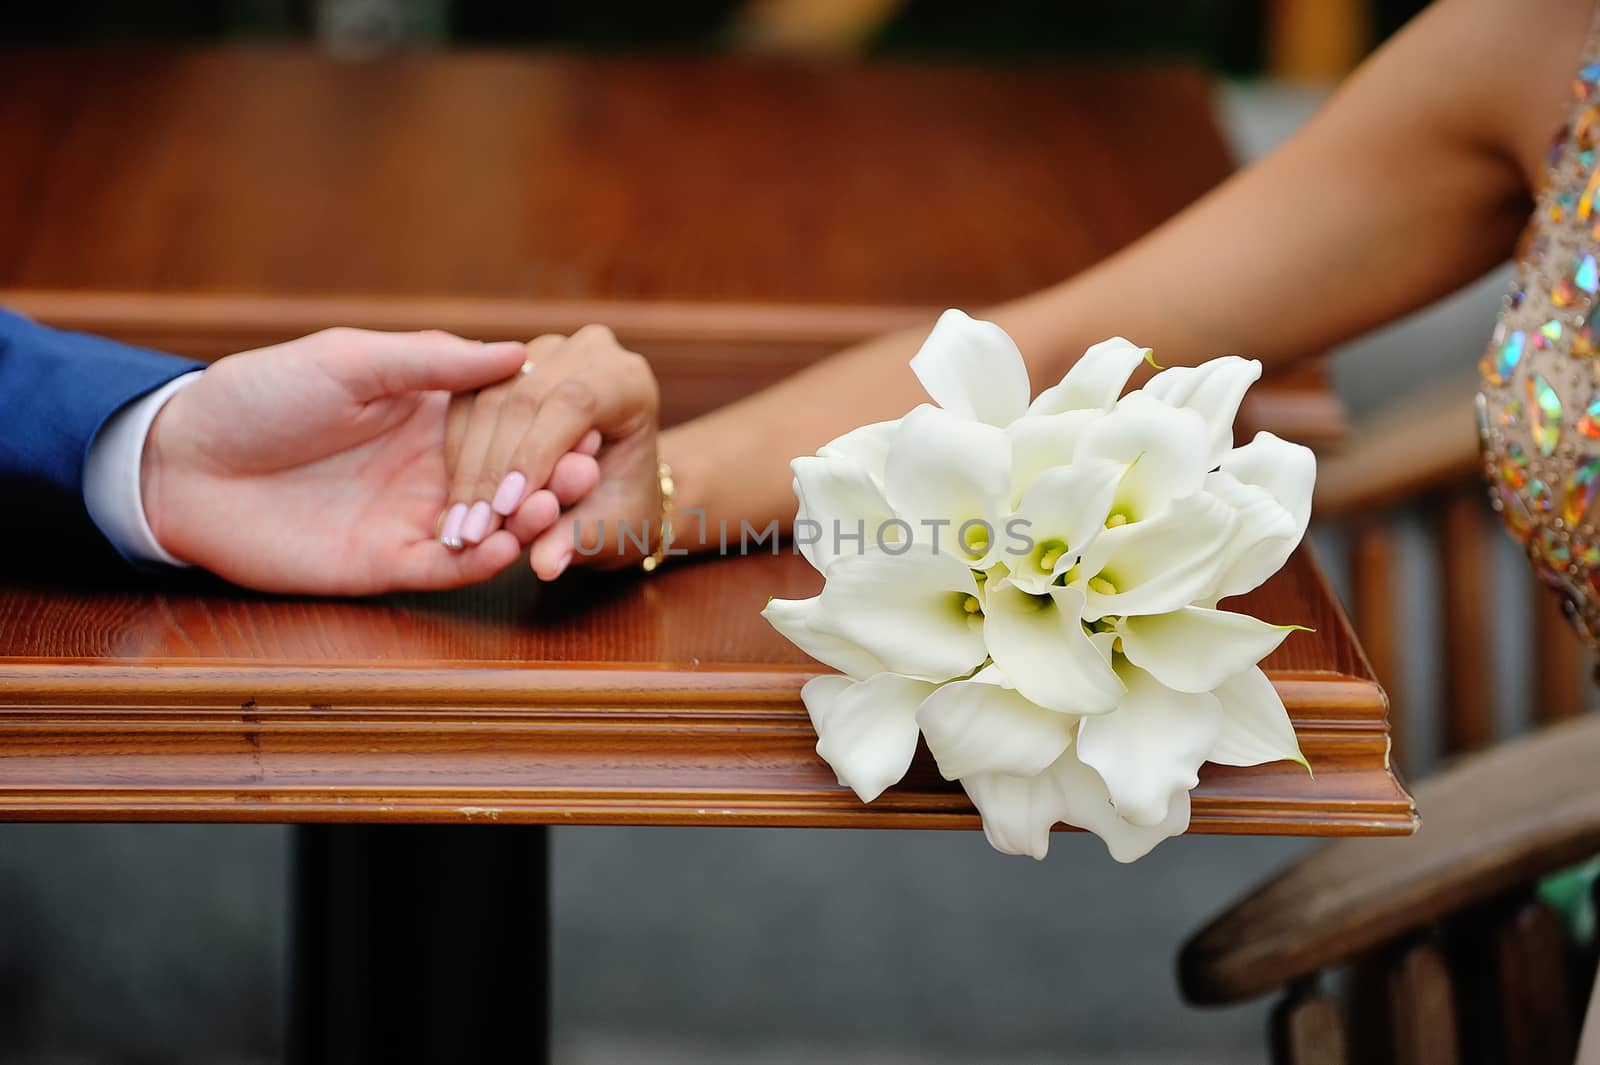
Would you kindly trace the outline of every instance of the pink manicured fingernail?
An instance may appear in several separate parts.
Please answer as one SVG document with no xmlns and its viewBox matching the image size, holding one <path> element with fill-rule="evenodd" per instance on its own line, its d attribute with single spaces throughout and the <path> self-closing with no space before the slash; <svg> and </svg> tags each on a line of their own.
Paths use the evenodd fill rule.
<svg viewBox="0 0 1600 1065">
<path fill-rule="evenodd" d="M 573 552 L 568 550 L 558 562 L 551 576 L 552 580 L 564 573 L 569 566 L 573 558 Z"/>
<path fill-rule="evenodd" d="M 521 502 L 527 484 L 526 477 L 519 472 L 514 471 L 507 474 L 498 486 L 491 505 L 493 511 L 502 516 L 510 516 Z"/>
<path fill-rule="evenodd" d="M 591 429 L 581 438 L 575 449 L 578 453 L 593 456 L 598 452 L 602 442 L 601 434 L 597 430 Z"/>
<path fill-rule="evenodd" d="M 442 544 L 448 548 L 459 549 L 464 545 L 461 536 L 462 528 L 468 509 L 464 503 L 457 503 L 451 507 L 446 516 L 441 529 L 440 538 Z"/>
<path fill-rule="evenodd" d="M 461 527 L 460 534 L 462 540 L 469 544 L 476 544 L 482 541 L 488 533 L 493 513 L 488 503 L 480 500 L 472 504 Z"/>
</svg>

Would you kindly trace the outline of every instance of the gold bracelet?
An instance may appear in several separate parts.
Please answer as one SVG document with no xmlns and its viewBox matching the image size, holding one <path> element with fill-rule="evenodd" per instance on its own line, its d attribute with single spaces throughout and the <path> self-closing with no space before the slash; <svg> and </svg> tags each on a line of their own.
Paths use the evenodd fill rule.
<svg viewBox="0 0 1600 1065">
<path fill-rule="evenodd" d="M 658 473 L 661 502 L 660 527 L 661 533 L 658 546 L 640 564 L 644 572 L 649 573 L 657 569 L 665 559 L 672 540 L 672 523 L 675 486 L 670 466 L 664 461 L 658 460 Z"/>
</svg>

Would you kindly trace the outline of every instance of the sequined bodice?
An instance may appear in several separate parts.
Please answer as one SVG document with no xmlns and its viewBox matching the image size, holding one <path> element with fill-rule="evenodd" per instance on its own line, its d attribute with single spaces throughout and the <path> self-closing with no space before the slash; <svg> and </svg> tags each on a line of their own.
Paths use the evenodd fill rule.
<svg viewBox="0 0 1600 1065">
<path fill-rule="evenodd" d="M 1494 505 L 1527 552 L 1541 578 L 1565 593 L 1570 614 L 1594 643 L 1600 640 L 1600 481 L 1600 250 L 1600 35 L 1592 31 L 1584 63 L 1573 82 L 1574 103 L 1569 121 L 1550 149 L 1548 180 L 1521 244 L 1516 276 L 1481 364 L 1482 390 L 1478 398 L 1479 431 Z"/>
</svg>

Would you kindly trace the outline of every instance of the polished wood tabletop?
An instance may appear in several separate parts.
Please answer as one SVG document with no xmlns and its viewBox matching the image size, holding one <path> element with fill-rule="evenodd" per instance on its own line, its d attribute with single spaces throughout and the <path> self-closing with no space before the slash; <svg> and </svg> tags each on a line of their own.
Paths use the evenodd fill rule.
<svg viewBox="0 0 1600 1065">
<path fill-rule="evenodd" d="M 1143 234 L 1228 176 L 1233 166 L 1213 116 L 1209 80 L 1191 70 L 819 63 L 665 57 L 609 59 L 505 52 L 424 53 L 340 61 L 298 48 L 0 50 L 7 92 L 0 93 L 0 302 L 50 321 L 208 360 L 336 324 L 385 329 L 444 328 L 481 338 L 526 338 L 602 320 L 655 364 L 668 424 L 727 403 L 848 344 L 906 325 L 929 325 L 946 306 L 976 310 L 1068 278 Z M 1344 424 L 1313 363 L 1255 391 L 1243 420 L 1312 443 L 1336 437 Z"/>
<path fill-rule="evenodd" d="M 799 689 L 819 669 L 758 617 L 766 598 L 814 595 L 821 580 L 801 558 L 786 551 L 671 565 L 647 579 L 579 573 L 544 588 L 521 571 L 463 592 L 345 603 L 260 597 L 217 586 L 72 590 L 56 578 L 11 577 L 0 595 L 0 819 L 299 821 L 490 821 L 957 828 L 977 825 L 959 785 L 942 781 L 923 750 L 904 784 L 864 807 L 819 759 Z M 1281 574 L 1238 604 L 1261 617 L 1304 625 L 1265 664 L 1291 712 L 1316 777 L 1286 763 L 1246 769 L 1207 767 L 1194 804 L 1194 831 L 1332 834 L 1411 831 L 1411 802 L 1388 771 L 1384 697 L 1307 551 L 1299 552 Z"/>
<path fill-rule="evenodd" d="M 979 306 L 1070 275 L 1137 237 L 1225 176 L 1229 165 L 1200 76 L 1167 70 L 1012 70 L 471 54 L 340 62 L 293 50 L 0 52 L 9 90 L 0 97 L 0 300 L 51 320 L 205 357 L 335 323 L 382 327 L 447 326 L 472 335 L 519 336 L 604 319 L 656 362 L 669 410 L 682 417 L 760 385 L 845 342 L 956 304 Z M 522 571 L 462 593 L 337 602 L 260 597 L 189 575 L 87 576 L 60 545 L 0 534 L 0 819 L 517 822 L 975 827 L 972 805 L 920 755 L 905 783 L 865 807 L 820 762 L 798 689 L 817 669 L 758 617 L 767 597 L 811 594 L 818 578 L 790 553 L 672 565 L 650 578 L 577 574 L 542 588 Z M 1303 551 L 1243 608 L 1317 630 L 1293 635 L 1268 663 L 1317 775 L 1291 765 L 1207 770 L 1193 808 L 1195 831 L 1333 834 L 1410 832 L 1412 804 L 1389 770 L 1383 695 L 1309 554 Z M 1264 392 L 1303 437 L 1337 422 L 1337 405 L 1313 381 Z"/>
</svg>

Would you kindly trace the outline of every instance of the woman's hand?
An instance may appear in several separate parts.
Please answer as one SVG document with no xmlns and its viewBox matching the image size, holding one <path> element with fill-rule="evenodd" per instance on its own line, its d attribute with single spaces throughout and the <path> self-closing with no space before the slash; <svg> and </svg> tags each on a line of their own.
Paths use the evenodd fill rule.
<svg viewBox="0 0 1600 1065">
<path fill-rule="evenodd" d="M 542 579 L 554 579 L 578 557 L 605 568 L 641 558 L 638 540 L 618 535 L 622 521 L 649 545 L 658 541 L 661 503 L 656 450 L 658 403 L 657 384 L 644 358 L 623 348 L 608 328 L 592 324 L 567 337 L 547 335 L 528 343 L 525 372 L 470 396 L 456 396 L 448 421 L 446 460 L 451 473 L 450 503 L 441 521 L 440 537 L 447 545 L 469 547 L 485 540 L 503 523 L 523 544 L 531 545 L 530 565 Z M 563 518 L 561 507 L 573 507 Z"/>
<path fill-rule="evenodd" d="M 167 551 L 241 585 L 281 593 L 367 595 L 397 589 L 449 588 L 485 580 L 515 562 L 521 545 L 507 532 L 487 537 L 471 555 L 445 550 L 432 535 L 430 526 L 447 496 L 446 419 L 452 391 L 475 389 L 513 373 L 524 353 L 518 341 L 484 344 L 437 332 L 396 334 L 334 328 L 278 346 L 223 358 L 171 398 L 152 424 L 141 458 L 141 494 L 152 533 Z"/>
</svg>

